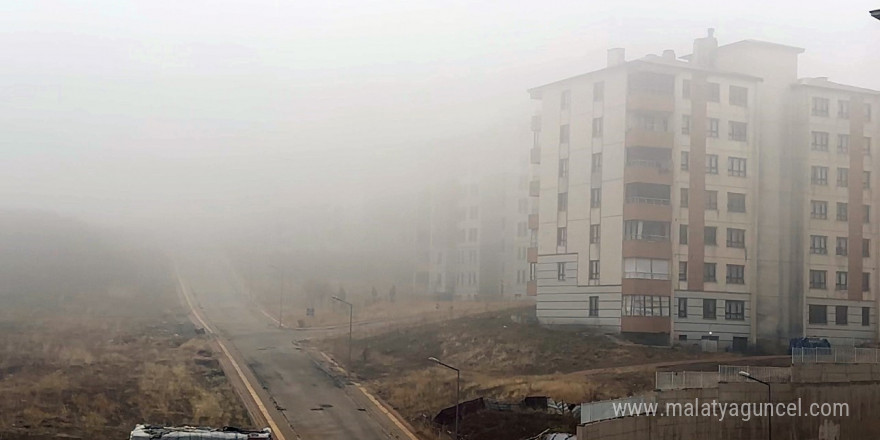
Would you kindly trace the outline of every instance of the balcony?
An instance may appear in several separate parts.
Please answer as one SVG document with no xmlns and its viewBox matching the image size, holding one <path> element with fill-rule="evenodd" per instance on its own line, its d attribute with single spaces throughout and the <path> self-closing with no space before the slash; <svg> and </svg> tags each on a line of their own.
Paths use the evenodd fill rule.
<svg viewBox="0 0 880 440">
<path fill-rule="evenodd" d="M 540 196 L 540 181 L 538 180 L 532 180 L 529 185 L 529 196 L 536 197 Z"/>
<path fill-rule="evenodd" d="M 631 90 L 627 97 L 627 110 L 673 113 L 675 109 L 675 98 L 674 94 L 662 94 L 653 92 L 637 90 Z"/>
<path fill-rule="evenodd" d="M 626 134 L 625 143 L 625 147 L 646 147 L 673 148 L 674 144 L 674 133 L 667 131 L 657 131 L 634 127 L 627 130 Z"/>
<path fill-rule="evenodd" d="M 533 115 L 531 119 L 531 130 L 534 131 L 541 131 L 542 119 L 540 115 Z"/>
<path fill-rule="evenodd" d="M 536 247 L 531 247 L 527 248 L 527 261 L 530 263 L 537 263 L 538 257 L 538 248 Z"/>
<path fill-rule="evenodd" d="M 624 216 L 624 220 L 636 220 L 646 222 L 650 221 L 665 222 L 670 222 L 672 218 L 672 210 L 670 204 L 670 186 L 661 184 L 645 183 L 640 182 L 638 183 L 627 183 L 625 191 Z"/>
<path fill-rule="evenodd" d="M 539 219 L 538 214 L 529 214 L 528 219 L 528 228 L 532 230 L 534 230 L 538 229 L 539 221 Z"/>
<path fill-rule="evenodd" d="M 661 148 L 636 146 L 626 148 L 626 168 L 624 173 L 625 183 L 641 182 L 646 183 L 666 185 L 671 185 L 673 177 L 672 168 L 671 153 L 671 149 Z"/>
<path fill-rule="evenodd" d="M 533 164 L 540 164 L 541 162 L 541 149 L 538 147 L 532 147 L 530 150 L 530 163 Z"/>
</svg>

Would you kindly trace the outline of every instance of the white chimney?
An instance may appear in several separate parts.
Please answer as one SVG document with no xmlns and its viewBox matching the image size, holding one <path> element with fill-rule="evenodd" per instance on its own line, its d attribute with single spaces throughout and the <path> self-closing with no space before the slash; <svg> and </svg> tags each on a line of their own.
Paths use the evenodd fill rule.
<svg viewBox="0 0 880 440">
<path fill-rule="evenodd" d="M 675 51 L 671 49 L 667 49 L 663 51 L 662 56 L 664 59 L 671 60 L 675 60 L 676 58 Z"/>
<path fill-rule="evenodd" d="M 607 67 L 610 67 L 622 64 L 625 62 L 625 48 L 613 48 L 607 50 Z"/>
</svg>

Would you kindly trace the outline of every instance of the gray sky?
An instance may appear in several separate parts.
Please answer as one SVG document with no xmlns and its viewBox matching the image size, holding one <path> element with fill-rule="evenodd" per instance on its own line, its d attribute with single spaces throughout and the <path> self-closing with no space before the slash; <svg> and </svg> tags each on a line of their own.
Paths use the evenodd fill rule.
<svg viewBox="0 0 880 440">
<path fill-rule="evenodd" d="M 689 52 L 692 40 L 714 26 L 721 45 L 750 37 L 803 47 L 801 76 L 829 76 L 832 80 L 880 90 L 880 24 L 866 13 L 880 6 L 876 1 L 661 1 L 516 1 L 325 1 L 117 1 L 68 2 L 45 0 L 0 3 L 0 207 L 37 207 L 84 215 L 108 222 L 164 224 L 172 214 L 202 220 L 249 212 L 265 215 L 281 203 L 293 206 L 347 204 L 379 192 L 393 192 L 418 179 L 444 152 L 485 148 L 528 149 L 529 87 L 602 67 L 608 47 L 626 47 L 628 59 L 672 48 L 681 56 Z"/>
</svg>

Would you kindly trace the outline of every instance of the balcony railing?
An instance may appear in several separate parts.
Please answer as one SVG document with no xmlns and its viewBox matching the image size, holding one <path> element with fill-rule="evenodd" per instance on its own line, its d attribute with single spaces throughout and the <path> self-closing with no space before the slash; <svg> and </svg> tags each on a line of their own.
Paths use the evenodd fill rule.
<svg viewBox="0 0 880 440">
<path fill-rule="evenodd" d="M 669 280 L 669 274 L 648 272 L 632 271 L 627 271 L 624 275 L 625 278 L 630 279 L 640 279 L 663 280 Z"/>
<path fill-rule="evenodd" d="M 638 240 L 643 241 L 662 242 L 669 241 L 670 239 L 669 235 L 662 235 L 640 234 L 627 234 L 625 237 L 626 240 Z"/>
<path fill-rule="evenodd" d="M 657 168 L 661 173 L 666 173 L 671 171 L 671 161 L 656 160 L 644 159 L 627 159 L 626 166 L 635 167 Z"/>
<path fill-rule="evenodd" d="M 637 196 L 626 196 L 626 203 L 648 204 L 655 205 L 670 205 L 670 199 L 656 198 Z"/>
</svg>

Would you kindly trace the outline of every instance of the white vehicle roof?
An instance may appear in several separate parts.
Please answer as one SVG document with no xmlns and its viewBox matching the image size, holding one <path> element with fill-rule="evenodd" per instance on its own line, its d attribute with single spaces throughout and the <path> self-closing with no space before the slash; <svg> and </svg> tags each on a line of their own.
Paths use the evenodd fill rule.
<svg viewBox="0 0 880 440">
<path fill-rule="evenodd" d="M 156 425 L 150 425 L 138 424 L 131 433 L 130 440 L 153 440 L 157 439 L 168 440 L 237 440 L 260 439 L 272 439 L 271 431 L 268 427 L 261 430 L 248 430 L 234 427 L 214 428 L 184 426 L 180 427 L 168 427 Z"/>
</svg>

